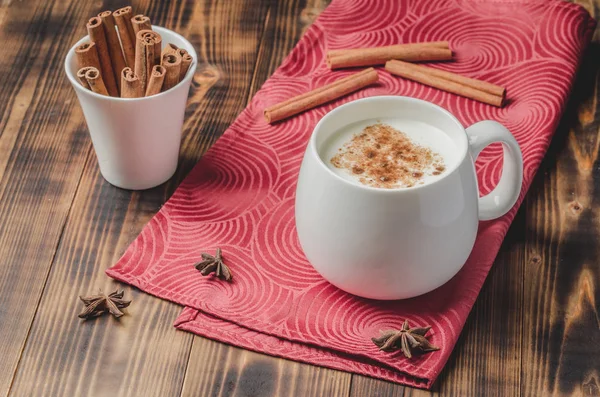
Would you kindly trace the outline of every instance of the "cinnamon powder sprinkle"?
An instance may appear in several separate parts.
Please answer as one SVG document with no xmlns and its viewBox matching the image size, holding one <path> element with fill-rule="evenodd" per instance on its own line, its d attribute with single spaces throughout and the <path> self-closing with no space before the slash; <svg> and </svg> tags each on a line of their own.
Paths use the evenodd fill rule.
<svg viewBox="0 0 600 397">
<path fill-rule="evenodd" d="M 372 187 L 383 188 L 413 187 L 418 184 L 423 184 L 423 180 L 428 176 L 441 174 L 446 168 L 441 156 L 430 149 L 416 144 L 405 134 L 386 124 L 378 123 L 367 127 L 360 133 L 354 135 L 351 141 L 345 144 L 330 161 L 335 167 L 346 170 L 357 177 L 361 183 Z"/>
</svg>

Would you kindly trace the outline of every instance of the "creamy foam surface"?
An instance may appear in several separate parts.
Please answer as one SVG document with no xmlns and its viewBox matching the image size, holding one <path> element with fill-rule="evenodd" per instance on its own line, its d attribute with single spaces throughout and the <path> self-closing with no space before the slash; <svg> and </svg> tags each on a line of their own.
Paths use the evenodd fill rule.
<svg viewBox="0 0 600 397">
<path fill-rule="evenodd" d="M 330 136 L 321 148 L 320 155 L 325 164 L 337 175 L 355 184 L 383 188 L 408 188 L 427 184 L 444 177 L 448 169 L 453 167 L 458 160 L 458 150 L 451 138 L 441 130 L 434 126 L 420 121 L 397 118 L 377 118 L 358 122 L 347 125 Z M 389 144 L 381 146 L 376 143 L 368 133 L 376 128 L 382 127 L 388 130 L 392 127 L 392 136 L 398 138 L 396 142 L 405 142 L 404 146 L 407 150 L 393 151 Z M 391 161 L 391 167 L 409 167 L 408 178 L 401 178 L 394 182 L 394 178 L 384 180 L 394 173 L 387 173 L 385 178 L 378 172 L 386 169 L 384 168 L 374 171 L 373 164 L 377 166 L 385 166 Z M 403 157 L 400 153 L 413 155 L 420 161 L 409 164 L 399 159 L 397 163 L 391 153 L 397 154 Z M 376 152 L 372 162 L 364 156 L 367 145 Z M 357 158 L 356 153 L 357 144 L 362 145 L 358 151 L 362 155 Z M 364 160 L 369 160 L 367 165 Z"/>
</svg>

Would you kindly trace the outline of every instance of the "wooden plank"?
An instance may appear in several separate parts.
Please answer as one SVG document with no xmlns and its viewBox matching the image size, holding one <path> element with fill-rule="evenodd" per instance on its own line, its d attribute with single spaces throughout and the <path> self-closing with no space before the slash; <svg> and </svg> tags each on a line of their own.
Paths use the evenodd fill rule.
<svg viewBox="0 0 600 397">
<path fill-rule="evenodd" d="M 89 2 L 65 1 L 28 1 L 26 7 L 20 2 L 3 1 L 0 16 L 0 38 L 4 53 L 0 60 L 0 107 L 2 111 L 0 118 L 0 255 L 2 259 L 0 269 L 0 358 L 0 395 L 7 394 L 24 344 L 38 304 L 71 203 L 76 190 L 90 145 L 78 106 L 63 70 L 63 61 L 73 37 L 83 34 L 84 27 L 74 22 L 90 13 Z"/>
<path fill-rule="evenodd" d="M 30 107 L 41 70 L 39 61 L 35 64 L 35 58 L 30 56 L 44 46 L 47 50 L 51 44 L 49 41 L 44 43 L 41 36 L 45 23 L 34 24 L 32 20 L 40 22 L 47 10 L 40 10 L 34 3 L 30 9 L 16 6 L 9 2 L 0 4 L 0 20 L 1 36 L 4 44 L 3 49 L 3 56 L 0 60 L 0 85 L 3 89 L 0 93 L 0 105 L 3 110 L 0 116 L 0 180 L 11 160 L 11 153 L 15 147 L 23 123 L 26 116 L 30 116 Z M 22 29 L 14 31 L 10 26 L 15 21 L 23 21 Z M 25 28 L 33 34 L 24 37 L 23 32 Z M 32 66 L 37 69 L 37 73 L 31 73 Z"/>
<path fill-rule="evenodd" d="M 127 315 L 118 320 L 107 316 L 85 322 L 76 317 L 82 306 L 76 296 L 94 293 L 99 289 L 110 292 L 118 286 L 104 275 L 104 269 L 114 261 L 136 235 L 140 227 L 154 215 L 164 198 L 164 193 L 159 188 L 139 195 L 117 189 L 103 181 L 92 158 L 86 169 L 37 312 L 11 391 L 13 395 L 83 396 L 118 395 L 126 396 L 145 395 L 173 395 L 179 391 L 191 340 L 187 334 L 174 332 L 172 322 L 180 310 L 179 306 L 155 298 L 125 286 L 126 297 L 134 298 Z"/>
<path fill-rule="evenodd" d="M 309 397 L 314 396 L 344 396 L 348 394 L 350 383 L 350 374 L 276 358 L 229 346 L 203 338 L 195 336 L 182 394 L 186 396 L 281 396 L 285 395 Z"/>
<path fill-rule="evenodd" d="M 598 159 L 600 143 L 600 34 L 596 30 L 595 39 L 584 59 L 571 100 L 553 143 L 556 149 L 539 184 L 527 200 L 528 220 L 527 252 L 525 278 L 523 337 L 522 395 L 563 396 L 600 396 L 600 255 L 598 244 L 600 237 L 598 179 Z M 580 1 L 597 19 L 600 14 L 600 1 Z"/>
<path fill-rule="evenodd" d="M 306 30 L 332 0 L 306 0 L 298 2 L 289 0 L 278 2 L 272 0 L 269 15 L 269 19 L 265 29 L 259 53 L 259 58 L 248 102 L 288 55 Z"/>
<path fill-rule="evenodd" d="M 187 370 L 182 396 L 272 396 L 287 395 L 310 396 L 341 396 L 349 393 L 351 374 L 289 361 L 229 346 L 203 338 L 195 336 Z M 292 49 L 306 28 L 330 1 L 315 0 L 306 2 L 286 1 L 272 1 L 260 48 L 255 75 L 248 99 L 249 100 Z M 299 19 L 297 15 L 310 15 L 310 18 L 304 17 Z"/>
<path fill-rule="evenodd" d="M 513 396 L 518 394 L 520 387 L 522 317 L 524 250 L 525 209 L 521 208 L 511 227 L 466 324 L 453 355 L 434 386 L 434 390 L 441 395 L 480 396 Z"/>
<path fill-rule="evenodd" d="M 598 150 L 598 70 L 586 71 L 576 97 L 587 98 L 578 113 L 579 123 L 571 132 L 555 170 L 550 160 L 549 174 L 536 183 L 527 200 L 527 246 L 513 230 L 525 230 L 523 210 L 508 236 L 518 242 L 506 242 L 468 322 L 453 358 L 435 386 L 435 394 L 482 395 L 513 395 L 516 387 L 525 395 L 571 394 L 597 395 L 600 382 L 594 358 L 598 356 L 598 294 L 595 287 L 599 278 L 595 248 L 598 241 L 594 195 L 595 163 Z M 106 318 L 79 326 L 73 298 L 93 286 L 110 286 L 102 272 L 122 252 L 164 200 L 210 142 L 223 131 L 244 104 L 223 79 L 231 76 L 230 70 L 252 70 L 250 50 L 240 59 L 232 55 L 198 71 L 189 108 L 182 165 L 174 182 L 149 192 L 130 194 L 111 187 L 101 180 L 92 154 L 44 294 L 13 390 L 13 395 L 108 394 L 169 394 L 181 386 L 182 367 L 191 337 L 171 330 L 170 323 L 179 308 L 131 290 L 136 303 L 121 323 Z M 0 334 L 4 335 L 0 343 L 0 394 L 7 390 L 16 362 L 48 270 L 89 145 L 78 108 L 62 74 L 61 58 L 45 34 L 57 31 L 67 39 L 84 33 L 70 21 L 62 26 L 62 15 L 80 15 L 87 3 L 30 5 L 14 10 L 4 1 L 0 12 L 1 35 L 11 55 L 0 61 L 0 103 L 4 109 L 0 121 L 0 255 L 9 266 L 0 267 Z M 281 360 L 277 360 L 196 337 L 183 394 L 202 390 L 223 395 L 230 379 L 236 394 L 344 394 L 349 385 L 343 377 L 327 380 L 338 373 Z M 351 384 L 353 395 L 397 395 L 426 393 L 356 376 Z M 189 21 L 180 19 L 189 3 L 184 2 L 171 6 L 153 2 L 151 12 L 160 13 L 159 24 L 178 27 L 185 34 Z M 209 26 L 216 16 L 202 7 L 202 15 L 194 15 L 205 22 L 201 38 L 209 40 L 220 31 Z M 247 78 L 236 89 L 252 86 L 252 92 L 271 71 L 259 68 L 252 84 Z M 19 28 L 36 34 L 26 35 L 3 25 L 9 20 L 25 24 Z M 523 372 L 515 372 L 516 352 L 523 349 Z M 586 63 L 592 66 L 600 54 L 596 45 Z M 220 52 L 203 48 L 206 60 Z M 515 335 L 515 323 L 523 333 L 523 345 Z M 210 380 L 223 386 L 200 387 L 201 383 Z M 42 68 L 58 59 L 55 71 Z M 268 54 L 269 63 L 278 64 L 277 55 Z M 566 136 L 568 119 L 557 137 Z M 30 43 L 31 52 L 25 47 L 14 47 L 22 42 Z M 57 113 L 62 125 L 51 124 Z M 152 325 L 136 321 L 151 318 Z M 226 105 L 215 109 L 206 103 Z"/>
<path fill-rule="evenodd" d="M 105 276 L 104 270 L 113 264 L 164 202 L 175 182 L 144 192 L 131 193 L 111 186 L 99 176 L 95 155 L 91 152 L 33 325 L 11 391 L 15 395 L 80 396 L 84 395 L 163 396 L 177 395 L 181 390 L 192 339 L 192 334 L 176 331 L 172 325 L 182 308 L 127 287 L 126 294 L 133 297 L 134 302 L 120 321 L 106 317 L 83 323 L 76 317 L 81 305 L 77 295 L 93 292 L 98 288 L 111 289 L 116 284 Z M 200 69 L 194 81 L 188 107 L 183 158 L 178 177 L 184 175 L 199 158 L 209 142 L 215 139 L 245 106 L 245 94 L 250 86 L 260 39 L 269 5 L 256 1 L 198 1 L 184 13 L 180 3 L 152 2 L 152 8 L 138 7 L 161 25 L 179 26 L 179 32 L 192 40 L 200 55 Z"/>
</svg>

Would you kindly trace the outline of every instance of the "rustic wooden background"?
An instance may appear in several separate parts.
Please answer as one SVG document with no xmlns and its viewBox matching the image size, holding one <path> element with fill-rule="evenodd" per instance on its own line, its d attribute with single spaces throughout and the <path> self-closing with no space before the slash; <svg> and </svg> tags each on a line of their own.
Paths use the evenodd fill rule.
<svg viewBox="0 0 600 397">
<path fill-rule="evenodd" d="M 85 33 L 85 20 L 102 10 L 123 7 L 125 1 L 37 0 L 4 0 L 0 2 L 0 234 L 0 395 L 29 396 L 217 396 L 328 395 L 353 396 L 421 396 L 428 395 L 493 396 L 600 395 L 600 189 L 599 147 L 600 143 L 600 33 L 588 52 L 573 95 L 549 153 L 515 221 L 450 360 L 431 393 L 364 377 L 260 355 L 175 330 L 171 325 L 182 308 L 127 287 L 125 292 L 135 300 L 127 315 L 119 321 L 106 317 L 83 323 L 76 317 L 81 305 L 76 296 L 101 288 L 108 290 L 115 284 L 104 275 L 104 269 L 114 263 L 214 140 L 219 137 L 327 4 L 327 0 L 219 0 L 134 1 L 134 9 L 151 16 L 153 23 L 171 28 L 190 38 L 199 52 L 200 66 L 194 80 L 186 118 L 181 164 L 176 176 L 168 184 L 146 192 L 128 192 L 112 187 L 101 178 L 79 104 L 63 72 L 63 61 L 68 48 Z M 594 15 L 600 15 L 600 0 L 577 0 Z"/>
</svg>

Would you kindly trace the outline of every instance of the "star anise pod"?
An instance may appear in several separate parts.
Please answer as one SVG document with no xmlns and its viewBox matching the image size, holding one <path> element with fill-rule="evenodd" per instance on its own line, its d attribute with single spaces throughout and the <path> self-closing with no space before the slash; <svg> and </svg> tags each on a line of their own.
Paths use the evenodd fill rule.
<svg viewBox="0 0 600 397">
<path fill-rule="evenodd" d="M 230 270 L 223 262 L 221 249 L 217 248 L 215 256 L 205 253 L 201 253 L 202 261 L 194 265 L 200 272 L 204 276 L 214 272 L 215 276 L 221 279 L 228 281 L 232 280 L 232 275 Z"/>
<path fill-rule="evenodd" d="M 439 350 L 439 347 L 432 345 L 425 337 L 426 333 L 432 328 L 430 326 L 413 328 L 410 328 L 407 320 L 405 320 L 400 331 L 393 330 L 387 331 L 381 331 L 382 335 L 378 338 L 372 338 L 372 341 L 378 346 L 380 350 L 388 352 L 394 351 L 401 349 L 406 358 L 411 358 L 414 352 L 424 353 Z"/>
<path fill-rule="evenodd" d="M 123 300 L 124 291 L 118 289 L 108 295 L 104 294 L 101 290 L 97 295 L 83 296 L 79 296 L 85 306 L 83 311 L 79 314 L 79 318 L 88 319 L 100 316 L 106 313 L 109 313 L 118 318 L 125 314 L 120 310 L 129 306 L 132 300 Z"/>
</svg>

